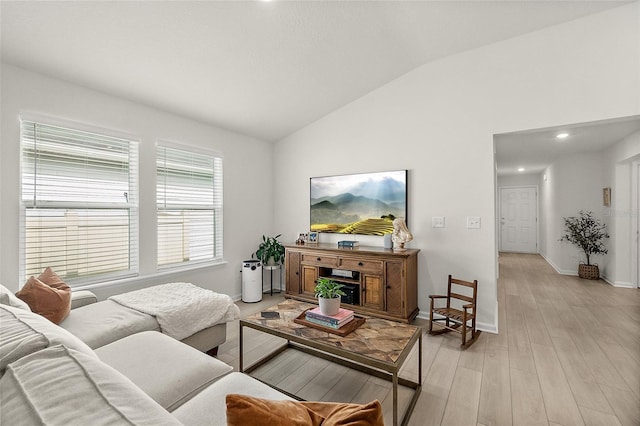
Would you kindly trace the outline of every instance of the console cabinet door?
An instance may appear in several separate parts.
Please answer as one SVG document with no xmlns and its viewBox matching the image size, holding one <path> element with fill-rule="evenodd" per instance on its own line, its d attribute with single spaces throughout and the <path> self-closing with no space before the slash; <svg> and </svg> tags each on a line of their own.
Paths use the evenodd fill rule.
<svg viewBox="0 0 640 426">
<path fill-rule="evenodd" d="M 289 251 L 286 256 L 287 261 L 286 268 L 286 293 L 291 294 L 298 295 L 301 291 L 300 263 L 300 253 L 293 251 Z"/>
<path fill-rule="evenodd" d="M 403 286 L 404 262 L 386 261 L 386 312 L 390 314 L 402 316 L 404 308 Z"/>
<path fill-rule="evenodd" d="M 318 277 L 318 271 L 317 267 L 313 266 L 306 265 L 302 265 L 302 294 L 313 297 L 317 279 Z"/>
<path fill-rule="evenodd" d="M 363 274 L 362 279 L 362 297 L 361 304 L 366 307 L 384 311 L 384 301 L 383 280 L 380 275 Z"/>
</svg>

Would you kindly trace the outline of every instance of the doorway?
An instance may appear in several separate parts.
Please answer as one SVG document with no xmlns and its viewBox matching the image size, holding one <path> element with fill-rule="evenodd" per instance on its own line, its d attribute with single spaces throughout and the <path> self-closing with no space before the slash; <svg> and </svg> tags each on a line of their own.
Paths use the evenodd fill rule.
<svg viewBox="0 0 640 426">
<path fill-rule="evenodd" d="M 538 206 L 537 187 L 531 186 L 524 186 L 520 187 L 500 187 L 500 250 L 507 252 L 532 253 L 538 253 Z"/>
</svg>

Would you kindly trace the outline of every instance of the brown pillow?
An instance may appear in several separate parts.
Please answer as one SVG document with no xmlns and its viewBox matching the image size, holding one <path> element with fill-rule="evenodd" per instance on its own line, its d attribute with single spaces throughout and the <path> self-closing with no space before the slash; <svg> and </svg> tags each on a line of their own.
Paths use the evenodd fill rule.
<svg viewBox="0 0 640 426">
<path fill-rule="evenodd" d="M 230 394 L 226 396 L 227 412 L 227 426 L 235 426 L 270 425 L 268 426 L 303 425 L 314 426 L 318 425 L 335 426 L 345 425 L 360 426 L 384 426 L 380 402 L 375 400 L 365 405 L 345 403 L 318 402 L 277 401 L 236 394 Z"/>
<path fill-rule="evenodd" d="M 71 288 L 49 267 L 37 278 L 31 276 L 23 287 L 15 295 L 28 304 L 32 311 L 41 315 L 58 325 L 69 314 L 71 301 Z"/>
</svg>

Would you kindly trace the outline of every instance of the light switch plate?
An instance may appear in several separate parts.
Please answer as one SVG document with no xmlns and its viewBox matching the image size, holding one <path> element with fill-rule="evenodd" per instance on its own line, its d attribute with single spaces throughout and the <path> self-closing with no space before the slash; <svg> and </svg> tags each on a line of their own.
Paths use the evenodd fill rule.
<svg viewBox="0 0 640 426">
<path fill-rule="evenodd" d="M 445 226 L 445 218 L 443 217 L 432 217 L 432 228 L 444 228 Z"/>
<path fill-rule="evenodd" d="M 467 228 L 470 229 L 480 229 L 481 227 L 481 218 L 479 217 L 467 217 Z"/>
</svg>

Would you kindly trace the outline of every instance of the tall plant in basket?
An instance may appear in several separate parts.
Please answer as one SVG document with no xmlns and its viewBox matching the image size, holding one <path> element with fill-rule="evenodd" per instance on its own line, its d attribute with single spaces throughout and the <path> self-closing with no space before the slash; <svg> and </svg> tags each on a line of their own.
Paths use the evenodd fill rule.
<svg viewBox="0 0 640 426">
<path fill-rule="evenodd" d="M 601 223 L 598 219 L 593 217 L 593 213 L 590 211 L 579 210 L 579 217 L 564 217 L 564 234 L 559 241 L 567 241 L 579 247 L 584 253 L 586 258 L 586 262 L 579 265 L 578 273 L 579 277 L 589 279 L 599 279 L 599 269 L 597 264 L 591 264 L 591 256 L 609 253 L 603 242 L 603 239 L 609 238 L 606 228 L 606 224 Z"/>
</svg>

